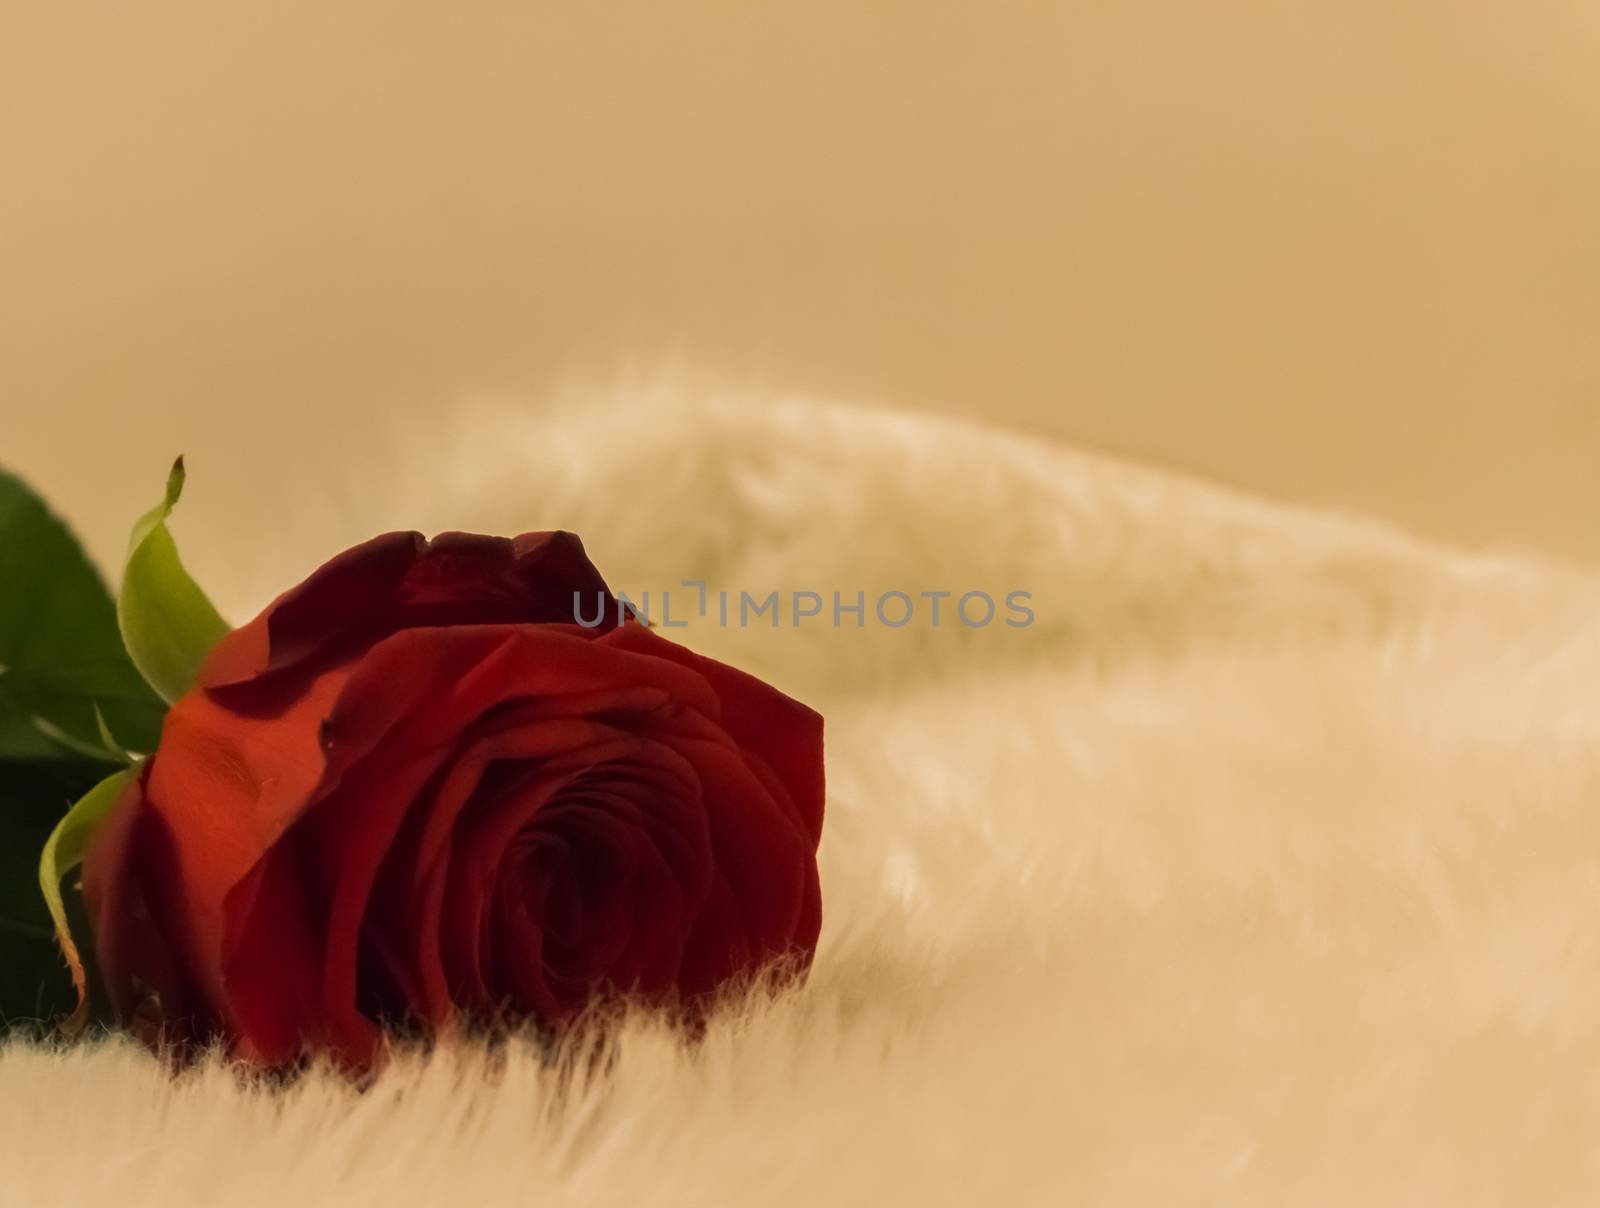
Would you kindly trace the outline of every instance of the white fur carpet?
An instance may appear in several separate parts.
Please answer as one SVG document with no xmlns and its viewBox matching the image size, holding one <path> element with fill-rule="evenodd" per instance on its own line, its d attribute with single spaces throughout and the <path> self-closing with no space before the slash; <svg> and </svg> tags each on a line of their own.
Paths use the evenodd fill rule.
<svg viewBox="0 0 1600 1208">
<path fill-rule="evenodd" d="M 353 452 L 351 476 L 298 517 L 262 517 L 263 544 L 214 593 L 239 617 L 333 550 L 383 528 L 576 529 L 613 586 L 633 593 L 699 577 L 736 590 L 1031 590 L 1038 621 L 1030 628 L 691 628 L 683 641 L 774 679 L 827 715 L 830 801 L 822 852 L 826 928 L 805 990 L 724 1016 L 694 1049 L 643 1019 L 621 1029 L 609 1062 L 544 1066 L 531 1048 L 403 1055 L 366 1094 L 321 1074 L 269 1093 L 212 1064 L 174 1080 L 139 1049 L 113 1041 L 56 1052 L 15 1045 L 0 1055 L 0 1205 L 61 1206 L 741 1205 L 1030 1204 L 1594 1204 L 1600 1191 L 1600 581 L 1549 565 L 1454 555 L 1371 524 L 1256 502 L 1175 476 L 972 426 L 794 401 L 683 400 L 669 384 L 603 409 L 573 398 L 536 413 L 488 406 L 462 413 L 453 431 L 401 435 L 397 455 Z"/>
</svg>

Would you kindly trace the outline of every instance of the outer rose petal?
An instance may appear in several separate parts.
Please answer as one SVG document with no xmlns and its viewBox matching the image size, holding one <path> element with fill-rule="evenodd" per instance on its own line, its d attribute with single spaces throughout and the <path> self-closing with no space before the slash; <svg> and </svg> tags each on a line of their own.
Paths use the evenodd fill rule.
<svg viewBox="0 0 1600 1208">
<path fill-rule="evenodd" d="M 513 539 L 445 532 L 430 542 L 417 532 L 387 533 L 337 555 L 302 583 L 281 596 L 250 623 L 230 633 L 215 647 L 197 677 L 203 688 L 235 687 L 284 672 L 353 643 L 366 647 L 397 631 L 416 627 L 471 624 L 572 623 L 574 593 L 580 593 L 587 609 L 598 592 L 605 601 L 601 629 L 616 615 L 606 583 L 588 559 L 577 536 L 563 531 L 527 533 Z"/>
<path fill-rule="evenodd" d="M 696 972 L 704 984 L 684 987 L 688 993 L 703 993 L 749 964 L 814 948 L 821 917 L 806 911 L 817 878 L 813 844 L 766 790 L 736 749 L 710 740 L 673 737 L 666 739 L 694 765 L 701 779 L 716 867 L 731 892 L 734 908 L 718 911 L 714 902 L 708 903 L 691 930 L 689 943 L 697 957 Z"/>
<path fill-rule="evenodd" d="M 752 676 L 666 640 L 644 626 L 629 624 L 617 628 L 596 639 L 601 644 L 663 658 L 691 668 L 704 676 L 721 701 L 720 725 L 743 750 L 764 760 L 781 781 L 801 823 L 815 845 L 820 840 L 825 797 L 822 717 L 810 708 Z"/>
<path fill-rule="evenodd" d="M 225 910 L 234 923 L 222 966 L 229 1008 L 238 1032 L 234 1054 L 259 1065 L 276 1066 L 292 1060 L 307 1042 L 320 1042 L 327 1031 L 317 1010 L 323 947 L 308 908 L 309 904 L 298 858 L 290 846 L 273 846 L 253 872 L 229 895 Z"/>
<path fill-rule="evenodd" d="M 101 975 L 116 1013 L 124 1019 L 138 1018 L 152 993 L 163 1021 L 181 1033 L 204 1034 L 212 1025 L 202 993 L 186 972 L 188 963 L 173 935 L 173 914 L 168 901 L 153 898 L 146 888 L 147 875 L 158 885 L 172 880 L 169 843 L 147 803 L 142 775 L 132 779 L 97 830 L 83 864 L 83 884 L 86 909 L 94 931 Z"/>
<path fill-rule="evenodd" d="M 322 673 L 280 714 L 256 718 L 239 717 L 202 690 L 188 694 L 169 711 L 159 747 L 144 776 L 145 810 L 167 845 L 166 859 L 149 866 L 132 856 L 133 875 L 171 900 L 175 946 L 211 1008 L 232 1030 L 246 1030 L 232 1010 L 224 965 L 236 927 L 229 909 L 230 897 L 307 807 L 324 775 L 324 758 L 318 739 L 320 724 L 349 675 L 348 667 L 337 667 Z M 113 859 L 98 833 L 89 856 Z"/>
</svg>

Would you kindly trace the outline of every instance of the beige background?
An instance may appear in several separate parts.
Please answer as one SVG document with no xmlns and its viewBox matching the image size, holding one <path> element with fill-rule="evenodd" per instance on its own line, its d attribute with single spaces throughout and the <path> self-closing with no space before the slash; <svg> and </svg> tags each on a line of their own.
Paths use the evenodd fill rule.
<svg viewBox="0 0 1600 1208">
<path fill-rule="evenodd" d="M 377 421 L 439 414 L 473 391 L 536 396 L 553 381 L 668 359 L 763 384 L 984 416 L 1281 494 L 1378 512 L 1459 541 L 1526 546 L 1600 562 L 1600 7 L 1591 0 L 1520 4 L 1443 0 L 1069 2 L 1055 5 L 754 3 L 117 5 L 9 0 L 0 9 L 0 460 L 37 479 L 108 556 L 177 449 L 197 459 L 189 526 L 203 538 L 259 523 L 310 477 L 328 477 Z"/>
</svg>

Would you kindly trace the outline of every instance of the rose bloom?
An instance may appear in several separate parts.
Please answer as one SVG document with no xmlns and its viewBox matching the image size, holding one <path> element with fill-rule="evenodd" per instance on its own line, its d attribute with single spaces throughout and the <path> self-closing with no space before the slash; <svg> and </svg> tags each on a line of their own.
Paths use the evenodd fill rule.
<svg viewBox="0 0 1600 1208">
<path fill-rule="evenodd" d="M 385 1023 L 419 1026 L 436 1035 L 462 1018 L 493 1024 L 526 1020 L 554 1029 L 603 996 L 695 1010 L 720 988 L 774 965 L 798 975 L 809 965 L 821 922 L 816 860 L 824 800 L 821 717 L 760 681 L 674 644 L 631 618 L 617 625 L 616 604 L 573 534 L 552 532 L 518 536 L 386 534 L 339 555 L 218 645 L 167 717 L 160 742 L 94 836 L 84 862 L 84 889 L 102 975 L 116 1013 L 171 1043 L 223 1039 L 238 1058 L 274 1067 L 319 1050 L 361 1069 L 380 1057 Z M 574 624 L 575 594 L 606 601 L 605 619 L 594 629 Z"/>
</svg>

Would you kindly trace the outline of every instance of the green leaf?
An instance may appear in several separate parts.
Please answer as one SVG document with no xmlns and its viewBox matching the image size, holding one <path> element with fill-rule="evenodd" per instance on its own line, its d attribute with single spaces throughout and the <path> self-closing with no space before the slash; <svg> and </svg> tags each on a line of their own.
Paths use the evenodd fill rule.
<svg viewBox="0 0 1600 1208">
<path fill-rule="evenodd" d="M 121 591 L 117 605 L 117 615 L 126 649 L 147 683 L 170 704 L 188 691 L 204 658 L 230 628 L 184 568 L 166 522 L 181 495 L 186 472 L 180 456 L 170 472 L 163 501 L 139 519 L 132 532 Z"/>
<path fill-rule="evenodd" d="M 99 735 L 94 713 L 98 705 L 112 730 L 139 751 L 155 748 L 165 707 L 148 688 L 123 648 L 113 600 L 71 533 L 19 479 L 0 470 L 0 761 L 74 759 L 76 755 L 42 731 L 36 718 L 76 740 L 93 744 Z"/>
<path fill-rule="evenodd" d="M 54 828 L 43 847 L 38 870 L 39 883 L 53 926 L 56 939 L 71 975 L 78 1000 L 66 1025 L 69 1032 L 80 1030 L 88 1014 L 87 979 L 83 962 L 73 937 L 61 888 L 62 878 L 80 864 L 91 836 L 114 804 L 131 776 L 137 774 L 137 768 L 130 768 L 112 774 L 97 784 L 78 800 Z"/>
</svg>

